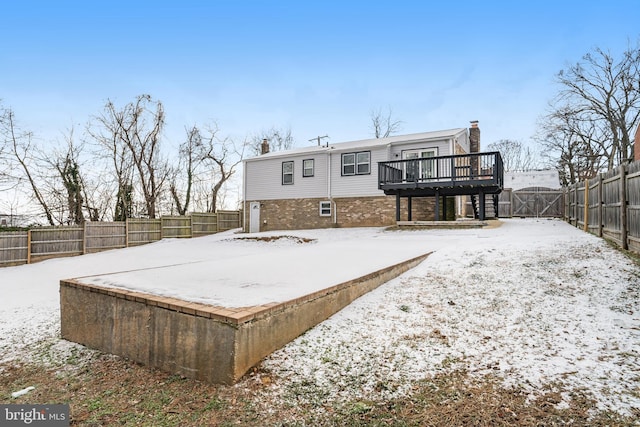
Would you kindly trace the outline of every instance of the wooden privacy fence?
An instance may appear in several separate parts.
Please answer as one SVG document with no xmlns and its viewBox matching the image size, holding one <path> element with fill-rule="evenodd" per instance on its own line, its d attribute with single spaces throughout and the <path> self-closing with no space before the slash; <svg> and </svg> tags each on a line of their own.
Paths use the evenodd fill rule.
<svg viewBox="0 0 640 427">
<path fill-rule="evenodd" d="M 499 194 L 498 201 L 498 217 L 502 218 L 517 217 L 551 217 L 562 218 L 564 213 L 564 190 L 560 189 L 552 189 L 544 187 L 530 187 L 525 189 L 513 190 L 507 187 Z M 486 195 L 486 206 L 491 206 L 492 202 L 491 195 Z M 467 213 L 472 213 L 471 202 L 467 201 Z"/>
<path fill-rule="evenodd" d="M 564 211 L 564 193 L 562 189 L 553 189 L 542 187 L 531 187 L 517 190 L 504 189 L 499 197 L 499 217 L 553 217 L 562 218 Z"/>
<path fill-rule="evenodd" d="M 565 190 L 565 219 L 572 224 L 594 234 L 611 240 L 625 249 L 640 253 L 640 161 L 622 165 L 618 169 L 601 174 L 594 178 L 571 185 Z"/>
<path fill-rule="evenodd" d="M 0 233 L 0 267 L 34 262 L 50 258 L 78 255 L 106 250 L 136 246 L 154 242 L 166 238 L 187 238 L 203 236 L 241 227 L 242 214 L 238 211 L 220 211 L 216 213 L 194 213 L 188 216 L 168 216 L 157 219 L 129 219 L 125 222 L 88 222 L 81 226 L 39 227 L 26 231 Z"/>
</svg>

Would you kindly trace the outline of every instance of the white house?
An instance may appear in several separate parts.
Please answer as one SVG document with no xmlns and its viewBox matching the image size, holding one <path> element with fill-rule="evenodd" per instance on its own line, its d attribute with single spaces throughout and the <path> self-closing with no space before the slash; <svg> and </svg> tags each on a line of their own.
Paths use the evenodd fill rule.
<svg viewBox="0 0 640 427">
<path fill-rule="evenodd" d="M 268 152 L 268 143 L 263 141 L 263 154 L 244 160 L 243 192 L 244 196 L 245 230 L 250 232 L 289 229 L 365 226 L 384 226 L 396 224 L 400 198 L 386 195 L 378 186 L 378 163 L 392 160 L 415 159 L 471 153 L 479 151 L 479 141 L 480 131 L 476 122 L 472 122 L 472 127 L 429 132 L 306 147 L 277 152 Z M 434 220 L 434 199 L 421 197 L 412 202 L 404 199 L 402 205 L 414 220 Z M 420 172 L 425 178 L 433 173 L 425 163 Z M 457 203 L 456 213 L 460 214 L 463 203 Z"/>
</svg>

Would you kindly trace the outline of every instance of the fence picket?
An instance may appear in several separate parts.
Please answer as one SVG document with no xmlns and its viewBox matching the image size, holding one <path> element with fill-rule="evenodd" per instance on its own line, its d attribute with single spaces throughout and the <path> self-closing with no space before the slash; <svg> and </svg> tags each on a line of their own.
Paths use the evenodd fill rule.
<svg viewBox="0 0 640 427">
<path fill-rule="evenodd" d="M 20 232 L 0 232 L 0 267 L 29 263 L 55 257 L 71 256 L 151 243 L 165 238 L 174 237 L 186 238 L 202 236 L 240 227 L 242 218 L 239 211 L 221 211 L 217 213 L 196 213 L 183 217 L 170 216 L 159 219 L 129 219 L 125 222 L 89 222 L 82 226 L 39 227 Z"/>
<path fill-rule="evenodd" d="M 584 227 L 589 232 L 608 239 L 625 249 L 640 253 L 640 160 L 631 163 L 622 165 L 616 169 L 600 174 L 594 178 L 571 185 L 565 189 L 566 206 L 565 211 L 565 220 L 577 227 Z M 588 208 L 585 208 L 585 200 L 583 196 L 586 188 L 588 192 L 587 200 Z"/>
</svg>

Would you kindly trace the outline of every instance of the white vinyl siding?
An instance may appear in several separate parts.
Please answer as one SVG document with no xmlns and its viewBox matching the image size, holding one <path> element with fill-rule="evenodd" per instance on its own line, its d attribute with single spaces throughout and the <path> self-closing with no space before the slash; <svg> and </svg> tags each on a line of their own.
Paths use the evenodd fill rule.
<svg viewBox="0 0 640 427">
<path fill-rule="evenodd" d="M 302 198 L 328 198 L 326 154 L 314 155 L 314 176 L 302 178 L 303 160 L 310 158 L 309 154 L 297 157 L 280 157 L 264 159 L 259 161 L 245 161 L 244 166 L 245 181 L 244 194 L 245 200 L 268 200 Z M 294 185 L 282 185 L 282 163 L 287 161 L 294 161 Z"/>
<path fill-rule="evenodd" d="M 401 159 L 403 151 L 437 148 L 437 156 L 451 155 L 451 146 L 456 138 L 461 145 L 468 145 L 467 129 L 462 128 L 449 131 L 436 133 L 443 138 L 433 138 L 433 133 L 425 133 L 423 138 L 414 138 L 409 142 L 403 141 L 400 137 L 388 138 L 385 144 L 375 145 L 379 141 L 370 141 L 363 145 L 359 141 L 343 144 L 338 144 L 328 149 L 324 147 L 312 150 L 307 148 L 287 155 L 283 153 L 263 158 L 259 156 L 244 162 L 245 174 L 244 199 L 248 201 L 255 200 L 266 200 L 308 198 L 326 199 L 330 197 L 354 197 L 379 196 L 384 194 L 378 187 L 378 162 Z M 294 161 L 294 185 L 282 185 L 282 162 Z M 353 154 L 353 175 L 343 176 L 343 154 Z M 364 173 L 368 167 L 368 173 L 357 175 L 357 153 L 369 152 L 368 166 L 365 158 L 361 158 L 360 172 Z M 313 159 L 313 177 L 303 177 L 305 169 L 303 161 Z M 329 157 L 331 160 L 330 181 L 327 176 L 327 164 Z"/>
<path fill-rule="evenodd" d="M 391 151 L 391 160 L 401 159 L 403 152 L 415 150 L 428 149 L 437 149 L 437 156 L 446 156 L 451 155 L 456 153 L 451 153 L 451 140 L 447 139 L 447 140 L 432 141 L 426 142 L 419 142 L 392 146 Z"/>
<path fill-rule="evenodd" d="M 377 163 L 381 161 L 387 161 L 387 146 L 381 146 L 379 147 L 374 147 L 366 151 L 369 155 L 369 173 L 365 174 L 344 176 L 342 173 L 342 155 L 333 154 L 332 158 L 331 183 L 332 188 L 331 195 L 337 197 L 379 196 L 384 194 L 378 187 L 378 176 Z M 358 150 L 353 152 L 363 152 L 365 151 Z"/>
</svg>

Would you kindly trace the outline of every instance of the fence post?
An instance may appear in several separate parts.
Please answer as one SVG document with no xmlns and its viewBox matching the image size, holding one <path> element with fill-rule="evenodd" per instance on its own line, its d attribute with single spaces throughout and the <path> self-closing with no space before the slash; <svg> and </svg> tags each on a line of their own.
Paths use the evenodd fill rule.
<svg viewBox="0 0 640 427">
<path fill-rule="evenodd" d="M 29 228 L 27 236 L 27 264 L 30 264 L 31 262 L 31 242 L 32 238 L 31 231 Z"/>
<path fill-rule="evenodd" d="M 578 227 L 578 183 L 576 182 L 573 186 L 573 197 L 574 201 L 573 206 L 573 217 L 575 220 L 575 226 Z"/>
<path fill-rule="evenodd" d="M 513 191 L 512 189 L 510 192 L 509 190 L 509 210 L 508 214 L 510 218 L 513 218 L 513 202 L 514 198 Z"/>
<path fill-rule="evenodd" d="M 588 221 L 589 213 L 589 179 L 585 179 L 584 196 L 584 224 L 583 228 L 585 232 L 589 232 L 589 225 Z"/>
<path fill-rule="evenodd" d="M 598 228 L 598 237 L 603 237 L 603 221 L 604 223 L 603 216 L 603 183 L 602 172 L 598 176 L 598 211 L 597 213 L 599 221 Z"/>
<path fill-rule="evenodd" d="M 84 221 L 83 224 L 83 236 L 82 253 L 85 254 L 86 254 L 87 239 L 87 221 Z"/>
<path fill-rule="evenodd" d="M 621 164 L 619 170 L 620 168 L 620 208 L 621 230 L 621 243 L 624 250 L 628 250 L 627 232 L 628 234 L 627 213 L 627 208 L 626 185 L 626 175 L 627 169 L 625 164 Z"/>
</svg>

